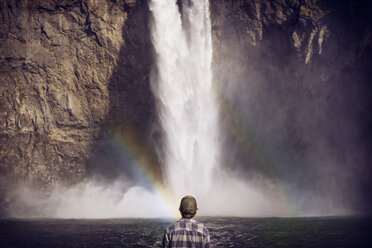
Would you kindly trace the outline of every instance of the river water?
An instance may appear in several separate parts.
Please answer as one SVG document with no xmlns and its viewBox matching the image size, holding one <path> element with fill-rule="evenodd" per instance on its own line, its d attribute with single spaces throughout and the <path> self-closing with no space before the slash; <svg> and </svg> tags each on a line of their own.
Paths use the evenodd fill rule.
<svg viewBox="0 0 372 248">
<path fill-rule="evenodd" d="M 372 217 L 341 217 L 275 218 L 247 218 L 209 217 L 197 219 L 208 227 L 213 247 L 325 247 L 372 247 Z M 0 223 L 0 247 L 124 247 L 161 247 L 161 243 L 164 227 L 171 223 L 169 220 L 155 219 L 105 219 L 101 220 L 35 219 L 2 219 Z"/>
</svg>

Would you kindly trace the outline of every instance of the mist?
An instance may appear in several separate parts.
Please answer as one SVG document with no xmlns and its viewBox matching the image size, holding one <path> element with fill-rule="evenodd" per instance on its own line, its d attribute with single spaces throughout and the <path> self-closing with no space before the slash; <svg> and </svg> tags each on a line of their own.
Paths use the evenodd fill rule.
<svg viewBox="0 0 372 248">
<path fill-rule="evenodd" d="M 367 164 L 369 141 L 368 137 L 370 118 L 370 73 L 364 65 L 370 64 L 370 60 L 364 58 L 363 52 L 370 53 L 370 48 L 354 45 L 351 41 L 365 36 L 362 20 L 348 13 L 349 3 L 325 5 L 331 8 L 327 16 L 320 12 L 314 14 L 320 20 L 312 20 L 295 12 L 299 5 L 293 2 L 289 10 L 281 9 L 285 15 L 279 16 L 269 10 L 275 3 L 265 8 L 259 4 L 240 4 L 243 13 L 259 13 L 247 21 L 241 21 L 237 16 L 232 16 L 219 5 L 212 5 L 214 13 L 225 13 L 223 24 L 217 23 L 214 27 L 215 33 L 220 39 L 214 39 L 214 72 L 216 77 L 221 105 L 223 133 L 225 134 L 223 159 L 227 169 L 242 175 L 249 180 L 257 174 L 283 188 L 302 214 L 339 214 L 341 209 L 343 214 L 362 213 L 369 208 L 363 188 L 367 187 L 370 176 Z M 352 51 L 360 54 L 354 58 L 348 57 Z M 364 6 L 356 4 L 356 9 Z M 243 36 L 243 32 L 251 35 Z M 298 42 L 297 35 L 302 38 Z"/>
</svg>

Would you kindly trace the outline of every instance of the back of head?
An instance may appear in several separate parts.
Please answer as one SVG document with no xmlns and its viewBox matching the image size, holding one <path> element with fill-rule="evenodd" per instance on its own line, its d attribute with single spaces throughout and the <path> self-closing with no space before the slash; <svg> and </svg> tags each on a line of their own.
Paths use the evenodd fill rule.
<svg viewBox="0 0 372 248">
<path fill-rule="evenodd" d="M 181 200 L 179 209 L 183 218 L 191 218 L 195 216 L 196 215 L 197 207 L 197 203 L 195 198 L 191 196 L 188 195 L 188 196 L 183 197 Z"/>
</svg>

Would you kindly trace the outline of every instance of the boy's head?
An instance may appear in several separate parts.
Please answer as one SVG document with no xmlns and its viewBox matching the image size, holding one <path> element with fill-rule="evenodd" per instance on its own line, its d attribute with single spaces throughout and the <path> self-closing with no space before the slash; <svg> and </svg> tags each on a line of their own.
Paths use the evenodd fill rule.
<svg viewBox="0 0 372 248">
<path fill-rule="evenodd" d="M 189 195 L 186 196 L 181 199 L 179 210 L 183 218 L 192 218 L 196 215 L 197 207 L 197 203 L 195 198 Z"/>
</svg>

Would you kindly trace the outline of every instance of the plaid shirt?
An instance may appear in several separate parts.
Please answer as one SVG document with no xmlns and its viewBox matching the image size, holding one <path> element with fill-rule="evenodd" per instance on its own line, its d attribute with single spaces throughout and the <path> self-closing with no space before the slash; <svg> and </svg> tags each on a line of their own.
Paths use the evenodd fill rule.
<svg viewBox="0 0 372 248">
<path fill-rule="evenodd" d="M 199 248 L 210 248 L 210 238 L 208 230 L 203 224 L 196 221 L 196 220 L 184 218 L 169 226 L 165 230 L 163 240 L 163 248 L 186 248 L 190 247 Z"/>
</svg>

